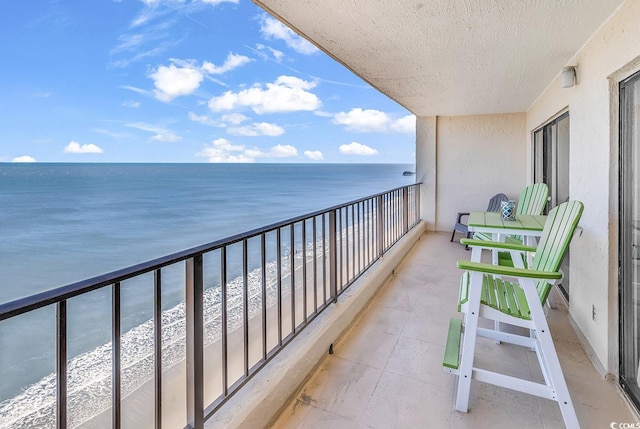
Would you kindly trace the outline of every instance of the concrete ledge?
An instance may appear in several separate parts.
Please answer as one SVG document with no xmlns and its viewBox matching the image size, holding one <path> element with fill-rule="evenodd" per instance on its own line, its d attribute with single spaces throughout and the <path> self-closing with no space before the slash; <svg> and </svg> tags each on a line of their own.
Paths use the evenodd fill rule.
<svg viewBox="0 0 640 429">
<path fill-rule="evenodd" d="M 265 367 L 257 374 L 204 424 L 208 428 L 258 428 L 267 427 L 289 403 L 305 381 L 328 353 L 329 348 L 351 325 L 425 231 L 427 226 L 424 222 L 420 222 L 388 252 L 339 297 L 338 303 L 329 307 L 321 314 Z"/>
</svg>

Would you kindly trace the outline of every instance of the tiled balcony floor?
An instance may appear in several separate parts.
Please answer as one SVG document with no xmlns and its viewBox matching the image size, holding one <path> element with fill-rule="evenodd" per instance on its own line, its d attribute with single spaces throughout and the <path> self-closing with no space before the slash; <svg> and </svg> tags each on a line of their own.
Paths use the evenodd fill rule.
<svg viewBox="0 0 640 429">
<path fill-rule="evenodd" d="M 395 276 L 384 286 L 350 330 L 334 344 L 334 354 L 328 355 L 295 398 L 273 425 L 271 429 L 308 428 L 380 429 L 399 428 L 564 428 L 558 405 L 554 402 L 474 381 L 472 385 L 469 413 L 455 412 L 454 400 L 456 377 L 445 373 L 441 365 L 450 316 L 458 316 L 456 305 L 460 272 L 455 265 L 457 259 L 469 259 L 470 254 L 459 243 L 450 243 L 448 234 L 428 234 L 423 236 L 396 271 Z M 562 300 L 556 298 L 557 308 L 549 310 L 548 320 L 579 420 L 583 428 L 609 428 L 611 422 L 637 422 L 638 418 L 628 407 L 615 384 L 602 378 L 592 366 L 567 318 L 567 309 Z M 525 376 L 537 381 L 542 377 L 534 353 L 523 348 L 479 339 L 476 354 L 476 366 L 503 371 L 512 375 Z M 580 293 L 577 284 L 571 290 Z"/>
</svg>

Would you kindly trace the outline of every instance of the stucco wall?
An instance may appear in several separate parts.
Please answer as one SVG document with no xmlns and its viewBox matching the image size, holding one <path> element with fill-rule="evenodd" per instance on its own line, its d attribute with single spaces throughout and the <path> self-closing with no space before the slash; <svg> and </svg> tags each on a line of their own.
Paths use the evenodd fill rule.
<svg viewBox="0 0 640 429">
<path fill-rule="evenodd" d="M 435 230 L 437 200 L 436 190 L 437 174 L 436 151 L 436 131 L 437 117 L 418 117 L 416 120 L 416 181 L 422 183 L 421 188 L 420 209 L 421 217 L 426 224 L 428 230 Z"/>
<path fill-rule="evenodd" d="M 585 209 L 580 224 L 583 231 L 581 236 L 575 237 L 571 247 L 571 284 L 570 313 L 592 348 L 596 358 L 606 371 L 617 373 L 617 322 L 617 201 L 618 149 L 617 126 L 617 82 L 639 68 L 628 66 L 640 57 L 640 2 L 628 1 L 607 21 L 568 65 L 578 65 L 578 84 L 571 88 L 561 88 L 559 79 L 553 82 L 527 112 L 526 129 L 530 132 L 567 107 L 570 113 L 570 198 L 584 201 Z M 531 139 L 529 136 L 528 157 L 528 172 L 531 179 Z M 592 306 L 595 306 L 596 318 L 592 320 Z"/>
<path fill-rule="evenodd" d="M 452 231 L 457 212 L 464 211 L 485 210 L 489 199 L 495 194 L 501 192 L 516 200 L 520 191 L 527 183 L 526 154 L 526 117 L 524 113 L 503 114 L 425 118 L 417 118 L 417 152 L 418 178 L 428 185 L 423 188 L 423 205 L 434 204 L 431 192 L 435 194 L 435 214 L 429 211 L 433 207 L 423 207 L 423 215 L 429 213 L 433 218 L 428 220 L 428 228 L 440 231 Z"/>
</svg>

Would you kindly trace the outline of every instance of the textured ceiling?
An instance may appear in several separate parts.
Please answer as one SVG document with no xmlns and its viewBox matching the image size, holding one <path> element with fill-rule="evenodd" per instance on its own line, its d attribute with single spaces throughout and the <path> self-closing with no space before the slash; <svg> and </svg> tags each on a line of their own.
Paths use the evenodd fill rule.
<svg viewBox="0 0 640 429">
<path fill-rule="evenodd" d="M 476 114 L 526 111 L 560 71 L 623 1 L 618 0 L 253 0 L 260 6 L 385 94 L 419 116 Z"/>
</svg>

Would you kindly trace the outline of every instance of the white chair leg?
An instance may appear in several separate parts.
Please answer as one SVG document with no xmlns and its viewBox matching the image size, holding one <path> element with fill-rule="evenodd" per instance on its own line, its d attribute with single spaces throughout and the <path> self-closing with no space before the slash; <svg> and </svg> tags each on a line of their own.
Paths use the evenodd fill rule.
<svg viewBox="0 0 640 429">
<path fill-rule="evenodd" d="M 456 403 L 456 410 L 464 412 L 468 412 L 468 407 L 472 375 L 478 324 L 480 305 L 480 300 L 482 280 L 482 274 L 477 272 L 473 272 L 470 279 L 467 311 L 465 319 L 461 357 L 459 369 Z"/>
<path fill-rule="evenodd" d="M 545 315 L 542 307 L 535 291 L 535 287 L 532 283 L 532 287 L 525 288 L 525 293 L 530 304 L 531 318 L 536 328 L 536 337 L 538 341 L 539 347 L 538 351 L 541 362 L 542 370 L 547 369 L 548 381 L 556 392 L 556 396 L 565 424 L 566 428 L 580 428 L 575 411 L 553 342 Z"/>
</svg>

